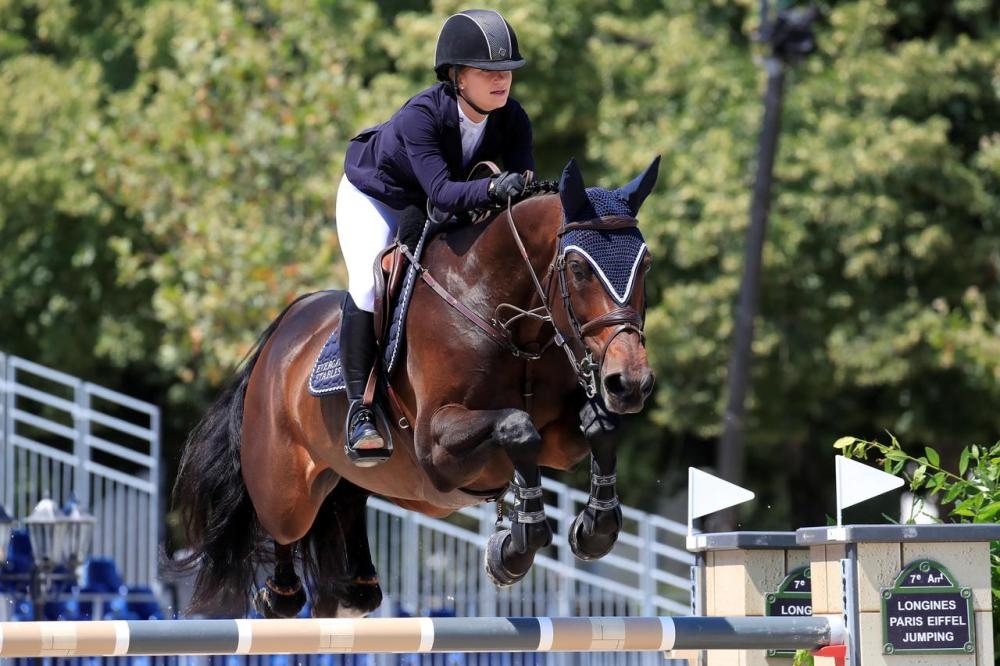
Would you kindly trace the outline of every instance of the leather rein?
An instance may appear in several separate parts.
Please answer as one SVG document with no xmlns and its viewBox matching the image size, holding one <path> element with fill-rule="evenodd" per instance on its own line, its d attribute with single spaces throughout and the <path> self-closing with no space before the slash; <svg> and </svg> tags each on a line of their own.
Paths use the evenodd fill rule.
<svg viewBox="0 0 1000 666">
<path fill-rule="evenodd" d="M 497 344 L 517 358 L 529 361 L 539 359 L 554 343 L 562 348 L 588 398 L 593 398 L 597 393 L 597 372 L 612 341 L 623 332 L 634 332 L 645 342 L 642 314 L 630 306 L 619 307 L 581 324 L 574 310 L 566 278 L 566 255 L 557 242 L 554 256 L 548 267 L 545 278 L 546 289 L 535 272 L 514 221 L 513 203 L 509 198 L 506 207 L 508 225 L 541 302 L 539 307 L 528 310 L 504 302 L 498 305 L 492 318 L 488 320 L 467 306 L 445 289 L 413 256 L 409 249 L 401 245 L 401 251 L 415 268 L 421 279 L 442 299 L 480 329 Z M 550 324 L 554 335 L 536 352 L 517 345 L 513 340 L 512 325 L 523 317 Z M 608 230 L 636 227 L 637 219 L 629 217 L 606 217 L 593 220 L 564 224 L 557 234 L 558 238 L 570 231 L 584 229 Z M 566 337 L 556 324 L 547 295 L 557 275 L 560 293 L 571 329 L 571 335 Z M 602 347 L 597 361 L 582 339 L 596 331 L 611 326 L 617 327 Z M 536 192 L 557 190 L 555 184 L 543 181 L 532 184 Z M 500 313 L 508 311 L 514 312 L 505 320 Z M 526 400 L 531 397 L 530 386 L 525 391 Z"/>
</svg>

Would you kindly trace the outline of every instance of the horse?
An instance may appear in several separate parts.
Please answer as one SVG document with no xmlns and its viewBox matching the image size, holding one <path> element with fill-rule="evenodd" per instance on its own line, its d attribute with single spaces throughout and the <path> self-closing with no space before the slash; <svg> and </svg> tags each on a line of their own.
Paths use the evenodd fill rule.
<svg viewBox="0 0 1000 666">
<path fill-rule="evenodd" d="M 436 517 L 512 492 L 515 500 L 508 527 L 489 537 L 485 557 L 485 571 L 497 586 L 511 586 L 527 574 L 537 551 L 551 544 L 552 531 L 544 512 L 540 467 L 569 470 L 591 455 L 591 499 L 572 525 L 568 543 L 580 559 L 601 558 L 613 548 L 623 521 L 616 493 L 614 428 L 619 415 L 640 412 L 655 383 L 644 346 L 645 274 L 652 262 L 634 216 L 656 182 L 659 157 L 643 173 L 618 190 L 587 188 L 576 162 L 568 163 L 557 186 L 506 206 L 486 221 L 446 227 L 427 241 L 418 264 L 422 280 L 415 282 L 406 319 L 406 354 L 397 372 L 381 379 L 380 401 L 393 416 L 380 422 L 394 443 L 391 456 L 378 466 L 353 465 L 345 449 L 346 400 L 341 393 L 319 399 L 306 390 L 311 367 L 329 335 L 338 328 L 345 292 L 333 290 L 299 296 L 267 327 L 223 394 L 191 432 L 184 447 L 173 494 L 191 550 L 180 565 L 198 569 L 189 612 L 220 616 L 245 615 L 252 604 L 264 617 L 295 617 L 309 600 L 314 617 L 362 617 L 381 605 L 382 595 L 366 535 L 366 501 L 373 493 L 409 510 Z M 262 586 L 257 575 L 273 566 Z"/>
</svg>

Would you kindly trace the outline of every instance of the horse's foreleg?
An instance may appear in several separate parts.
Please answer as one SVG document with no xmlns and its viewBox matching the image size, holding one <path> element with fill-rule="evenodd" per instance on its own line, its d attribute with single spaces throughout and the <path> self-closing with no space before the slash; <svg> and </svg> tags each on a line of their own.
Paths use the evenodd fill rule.
<svg viewBox="0 0 1000 666">
<path fill-rule="evenodd" d="M 494 534 L 488 542 L 485 565 L 488 574 L 498 586 L 509 586 L 525 576 L 533 562 L 535 552 L 551 543 L 552 533 L 545 516 L 538 460 L 541 438 L 526 412 L 515 409 L 487 410 L 470 410 L 458 405 L 448 405 L 438 409 L 432 418 L 430 460 L 427 470 L 440 486 L 460 487 L 480 474 L 483 467 L 498 447 L 506 453 L 515 468 L 513 486 L 515 501 L 511 528 Z"/>
<path fill-rule="evenodd" d="M 616 444 L 614 430 L 618 421 L 603 410 L 603 405 L 588 402 L 581 411 L 581 420 L 586 437 L 591 449 L 591 483 L 588 503 L 574 521 L 570 529 L 569 540 L 571 549 L 578 558 L 585 560 L 598 559 L 608 554 L 614 546 L 623 523 L 622 512 L 616 492 Z"/>
<path fill-rule="evenodd" d="M 552 532 L 545 515 L 540 473 L 536 463 L 533 467 L 523 466 L 519 467 L 515 461 L 515 473 L 512 488 L 514 495 L 514 506 L 510 517 L 511 527 L 493 534 L 487 544 L 485 562 L 487 573 L 496 585 L 503 587 L 514 584 L 526 575 L 532 564 L 537 551 L 551 544 Z"/>
</svg>

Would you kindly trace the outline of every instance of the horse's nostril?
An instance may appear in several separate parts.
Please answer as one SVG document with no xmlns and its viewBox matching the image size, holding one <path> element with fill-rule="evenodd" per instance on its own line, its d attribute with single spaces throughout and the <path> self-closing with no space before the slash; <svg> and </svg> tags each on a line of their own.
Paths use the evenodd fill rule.
<svg viewBox="0 0 1000 666">
<path fill-rule="evenodd" d="M 640 388 L 643 396 L 648 396 L 652 391 L 655 381 L 655 376 L 651 373 L 646 374 L 641 383 Z"/>
<path fill-rule="evenodd" d="M 613 395 L 619 395 L 624 391 L 624 387 L 621 374 L 615 373 L 607 376 L 604 382 L 607 392 Z"/>
</svg>

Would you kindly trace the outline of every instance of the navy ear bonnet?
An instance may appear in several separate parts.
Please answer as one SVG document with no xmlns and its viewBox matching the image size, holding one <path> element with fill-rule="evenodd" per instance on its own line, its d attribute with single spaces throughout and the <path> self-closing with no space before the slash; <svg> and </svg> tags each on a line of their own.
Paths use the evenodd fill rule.
<svg viewBox="0 0 1000 666">
<path fill-rule="evenodd" d="M 658 156 L 641 175 L 625 186 L 613 191 L 595 187 L 585 188 L 579 168 L 572 159 L 567 165 L 560 181 L 560 194 L 565 214 L 564 224 L 575 222 L 591 222 L 590 227 L 566 230 L 561 236 L 559 253 L 562 258 L 569 251 L 575 251 L 585 258 L 603 282 L 607 290 L 619 304 L 623 305 L 629 300 L 636 281 L 637 271 L 647 250 L 641 231 L 635 226 L 602 230 L 600 223 L 603 218 L 635 218 L 640 206 L 656 182 L 659 160 Z"/>
</svg>

